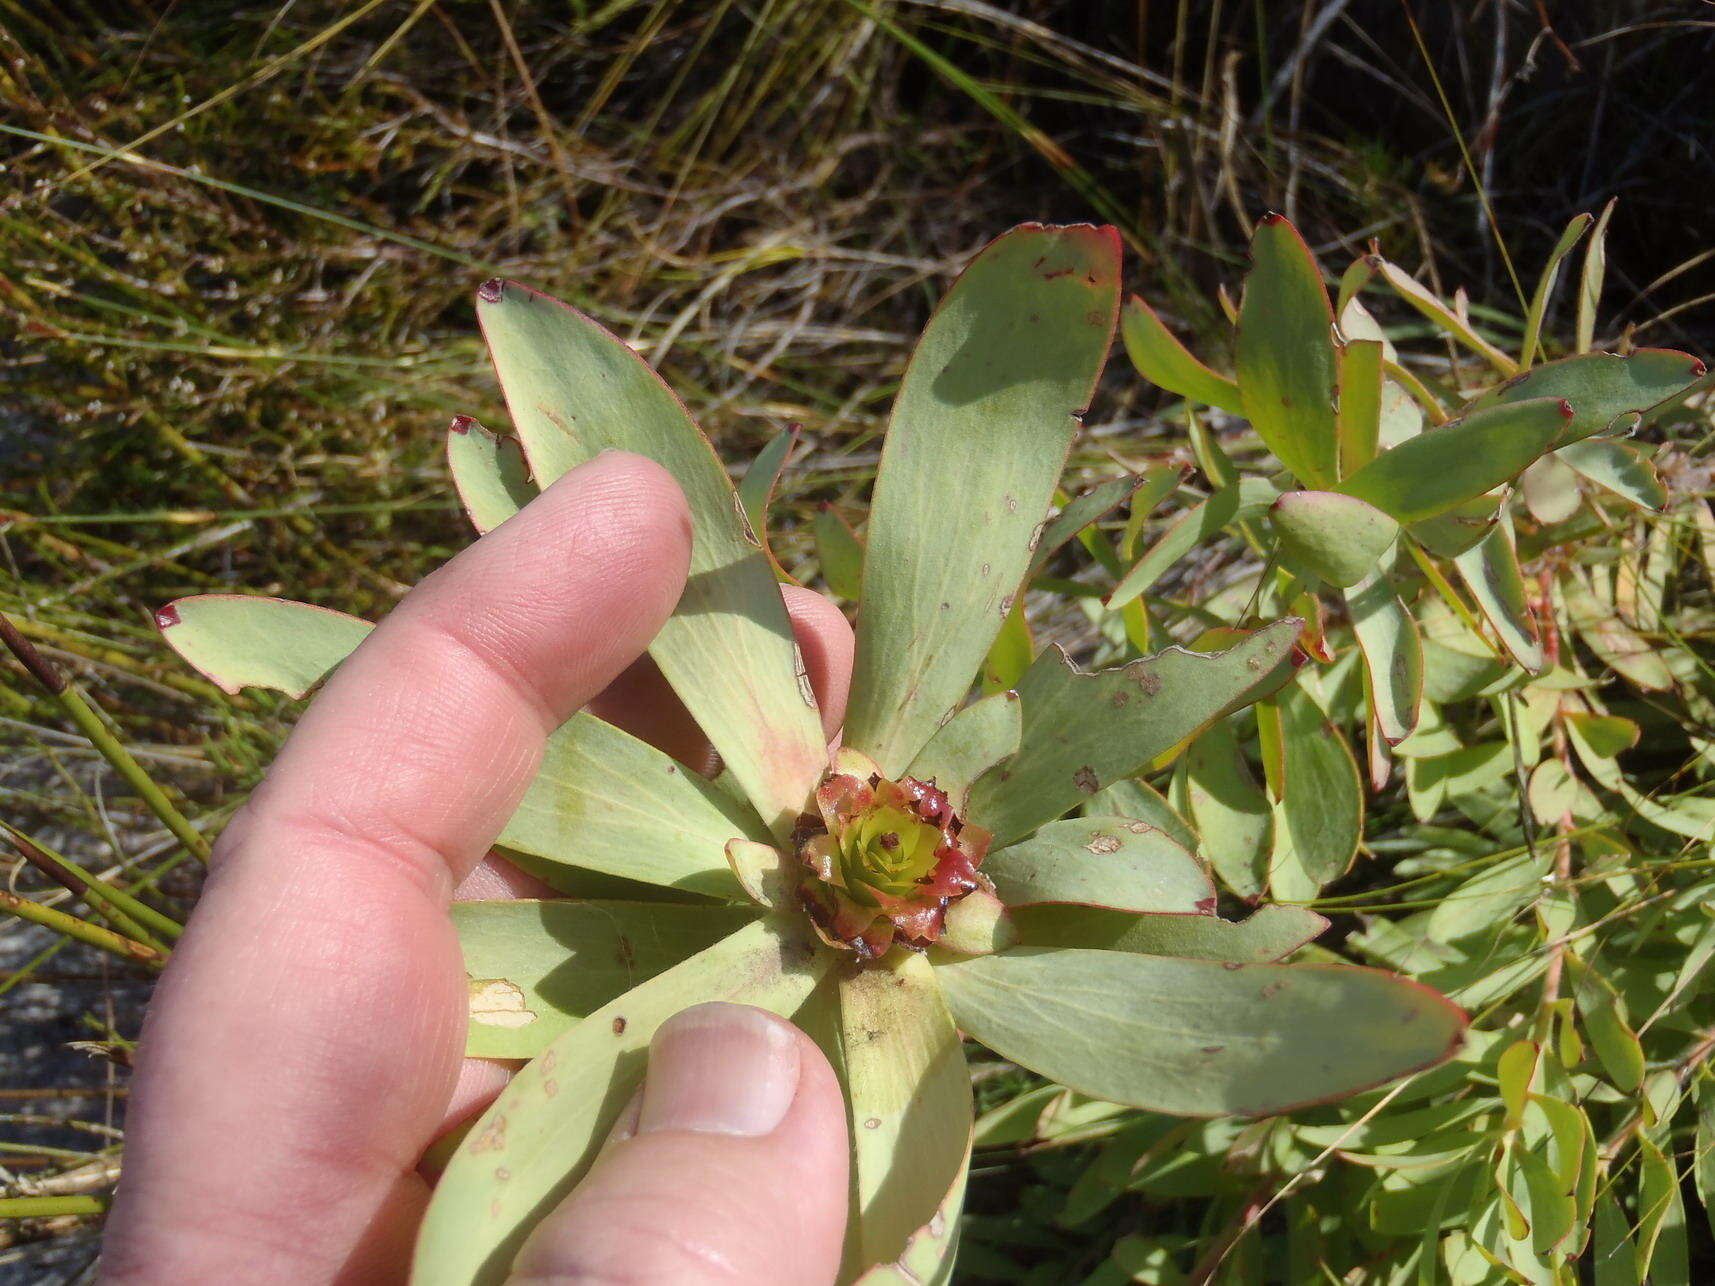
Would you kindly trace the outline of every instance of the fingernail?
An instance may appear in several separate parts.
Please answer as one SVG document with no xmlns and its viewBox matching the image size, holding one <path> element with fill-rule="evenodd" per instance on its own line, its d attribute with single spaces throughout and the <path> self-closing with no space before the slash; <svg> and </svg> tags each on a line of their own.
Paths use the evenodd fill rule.
<svg viewBox="0 0 1715 1286">
<path fill-rule="evenodd" d="M 637 1132 L 641 1134 L 672 1130 L 754 1137 L 771 1133 L 782 1121 L 795 1095 L 799 1072 L 799 1056 L 793 1032 L 785 1023 L 760 1009 L 713 1001 L 686 1009 L 665 1022 L 653 1038 Z"/>
</svg>

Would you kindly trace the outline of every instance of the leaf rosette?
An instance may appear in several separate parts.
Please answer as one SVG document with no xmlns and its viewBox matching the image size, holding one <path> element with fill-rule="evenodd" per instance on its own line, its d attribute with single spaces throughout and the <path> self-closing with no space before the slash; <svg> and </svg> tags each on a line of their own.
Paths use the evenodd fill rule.
<svg viewBox="0 0 1715 1286">
<path fill-rule="evenodd" d="M 491 529 L 566 470 L 611 447 L 647 454 L 675 474 L 695 526 L 689 586 L 650 654 L 726 767 L 714 782 L 585 711 L 560 728 L 500 847 L 572 897 L 454 906 L 473 996 L 470 1053 L 531 1060 L 472 1129 L 445 1169 L 422 1227 L 412 1281 L 422 1286 L 501 1282 L 532 1223 L 585 1172 L 640 1078 L 653 1030 L 685 1005 L 720 998 L 793 1017 L 822 1044 L 847 1086 L 853 1133 L 853 1222 L 843 1279 L 868 1283 L 948 1281 L 971 1141 L 971 1092 L 960 1031 L 1069 1088 L 1108 1101 L 1187 1115 L 1265 1115 L 1350 1094 L 1444 1060 L 1459 1044 L 1465 1016 L 1440 995 L 1373 968 L 1279 964 L 1327 923 L 1300 907 L 1268 907 L 1237 924 L 1215 916 L 1215 887 L 1180 821 L 1136 780 L 1237 710 L 1273 696 L 1292 680 L 1299 620 L 1228 634 L 1219 653 L 1173 648 L 1088 674 L 1053 647 L 1023 659 L 1000 691 L 971 700 L 985 657 L 1029 639 L 1018 605 L 1040 545 L 1070 540 L 1076 528 L 1047 521 L 1065 461 L 1111 344 L 1119 306 L 1120 240 L 1112 228 L 1023 226 L 999 238 L 970 262 L 928 324 L 899 388 L 882 454 L 862 554 L 854 680 L 842 747 L 830 756 L 782 603 L 765 514 L 784 446 L 737 489 L 681 403 L 630 347 L 576 310 L 510 282 L 485 285 L 477 307 L 523 453 L 461 416 L 448 440 L 453 477 L 479 531 Z M 362 640 L 364 623 L 303 605 L 228 596 L 181 600 L 163 624 L 168 642 L 216 682 L 304 691 Z M 1131 480 L 1076 511 L 1085 524 L 1141 487 Z"/>
</svg>

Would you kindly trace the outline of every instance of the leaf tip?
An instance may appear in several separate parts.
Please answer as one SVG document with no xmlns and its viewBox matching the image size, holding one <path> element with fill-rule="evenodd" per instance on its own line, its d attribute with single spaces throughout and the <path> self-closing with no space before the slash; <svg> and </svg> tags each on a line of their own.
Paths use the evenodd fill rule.
<svg viewBox="0 0 1715 1286">
<path fill-rule="evenodd" d="M 452 417 L 448 430 L 450 434 L 462 436 L 469 433 L 478 426 L 477 421 L 471 416 L 460 414 Z"/>
<path fill-rule="evenodd" d="M 181 623 L 181 617 L 176 602 L 167 604 L 157 609 L 154 614 L 154 620 L 157 627 L 163 632 Z"/>
<path fill-rule="evenodd" d="M 505 292 L 506 283 L 503 279 L 496 277 L 485 281 L 478 287 L 477 294 L 479 300 L 484 303 L 495 304 L 502 302 Z"/>
</svg>

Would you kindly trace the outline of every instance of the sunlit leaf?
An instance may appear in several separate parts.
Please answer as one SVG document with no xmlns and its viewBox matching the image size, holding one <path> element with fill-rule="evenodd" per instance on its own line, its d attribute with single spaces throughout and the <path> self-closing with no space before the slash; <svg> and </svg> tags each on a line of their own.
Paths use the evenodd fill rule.
<svg viewBox="0 0 1715 1286">
<path fill-rule="evenodd" d="M 1364 658 L 1370 702 L 1381 734 L 1392 745 L 1411 735 L 1418 725 L 1424 689 L 1424 664 L 1422 644 L 1416 623 L 1387 575 L 1379 573 L 1353 587 L 1345 596 L 1354 631 Z"/>
<path fill-rule="evenodd" d="M 518 439 L 494 435 L 470 417 L 460 415 L 453 420 L 447 436 L 447 460 L 452 479 L 472 525 L 480 535 L 492 530 L 524 507 L 536 495 Z"/>
<path fill-rule="evenodd" d="M 1275 740 L 1280 754 L 1277 816 L 1286 826 L 1276 825 L 1276 849 L 1271 871 L 1271 885 L 1279 897 L 1296 898 L 1303 892 L 1281 885 L 1282 838 L 1289 838 L 1292 861 L 1317 890 L 1348 870 L 1362 834 L 1363 795 L 1357 762 L 1343 736 L 1302 689 L 1293 686 L 1258 708 L 1259 727 L 1264 728 L 1265 767 L 1270 740 Z M 1277 740 L 1267 731 L 1269 723 L 1278 726 Z"/>
<path fill-rule="evenodd" d="M 1338 421 L 1340 474 L 1345 477 L 1368 463 L 1376 454 L 1380 442 L 1383 402 L 1384 343 L 1376 339 L 1354 338 L 1339 348 L 1339 392 Z"/>
<path fill-rule="evenodd" d="M 1015 692 L 1006 691 L 982 698 L 961 710 L 935 732 L 911 763 L 907 772 L 920 780 L 931 781 L 948 795 L 957 810 L 963 812 L 971 785 L 985 772 L 1017 751 L 1022 733 L 1022 703 Z"/>
<path fill-rule="evenodd" d="M 479 292 L 478 313 L 514 424 L 537 482 L 543 486 L 607 448 L 633 451 L 656 460 L 672 473 L 689 501 L 694 529 L 690 576 L 678 608 L 652 645 L 650 653 L 766 822 L 782 831 L 790 825 L 827 760 L 820 721 L 774 575 L 721 462 L 675 395 L 625 342 L 561 302 L 509 282 L 492 281 Z"/>
<path fill-rule="evenodd" d="M 1650 410 L 1683 390 L 1706 371 L 1702 361 L 1685 353 L 1662 349 L 1639 349 L 1630 354 L 1589 353 L 1544 363 L 1474 399 L 1467 412 L 1530 400 L 1561 398 L 1570 404 L 1573 413 L 1557 445 L 1562 445 L 1604 432 Z"/>
<path fill-rule="evenodd" d="M 1070 904 L 1047 904 L 1018 908 L 1013 917 L 1022 944 L 1030 946 L 1093 948 L 1136 952 L 1140 954 L 1247 963 L 1269 963 L 1287 957 L 1319 936 L 1328 926 L 1327 919 L 1303 907 L 1265 903 L 1243 921 L 1234 922 L 1211 915 L 1175 915 L 1135 914 Z"/>
<path fill-rule="evenodd" d="M 1542 275 L 1528 307 L 1520 351 L 1520 369 L 1530 369 L 1540 344 L 1542 324 L 1547 307 L 1555 288 L 1562 261 L 1593 222 L 1593 216 L 1584 211 L 1574 216 L 1562 233 L 1547 259 Z"/>
<path fill-rule="evenodd" d="M 1019 754 L 978 780 L 970 794 L 971 819 L 995 833 L 998 846 L 1058 817 L 1113 782 L 1132 776 L 1213 720 L 1278 688 L 1291 674 L 1292 645 L 1299 623 L 1288 619 L 1253 633 L 1223 653 L 1198 654 L 1175 647 L 1117 668 L 1087 674 L 1077 669 L 1058 647 L 1041 654 L 1017 685 L 1023 712 L 1023 732 Z"/>
<path fill-rule="evenodd" d="M 1191 354 L 1143 299 L 1134 295 L 1127 302 L 1121 315 L 1121 335 L 1128 355 L 1140 375 L 1160 387 L 1196 402 L 1216 407 L 1235 415 L 1246 414 L 1236 381 L 1212 370 Z"/>
<path fill-rule="evenodd" d="M 1338 367 L 1333 335 L 1333 312 L 1317 266 L 1298 231 L 1282 216 L 1270 214 L 1259 220 L 1251 243 L 1252 267 L 1248 276 L 1237 330 L 1236 363 L 1245 416 L 1280 462 L 1306 486 L 1329 487 L 1339 479 L 1339 436 L 1337 430 Z"/>
<path fill-rule="evenodd" d="M 1224 883 L 1240 897 L 1256 897 L 1266 889 L 1269 856 L 1272 850 L 1274 819 L 1268 800 L 1243 755 L 1232 718 L 1212 723 L 1188 748 L 1182 762 L 1187 801 L 1201 839 L 1200 850 Z"/>
<path fill-rule="evenodd" d="M 1182 481 L 1187 471 L 1178 465 L 1157 465 L 1141 473 L 1107 480 L 1069 501 L 1047 525 L 1033 553 L 1026 581 L 1032 579 L 1045 567 L 1052 556 L 1088 527 L 1129 501 L 1133 521 L 1140 521 Z"/>
<path fill-rule="evenodd" d="M 471 1017 L 465 1054 L 472 1057 L 532 1058 L 578 1020 L 645 981 L 735 932 L 755 913 L 744 908 L 618 902 L 513 900 L 452 903 L 451 916 L 458 936 L 471 996 Z"/>
<path fill-rule="evenodd" d="M 1574 345 L 1577 352 L 1588 352 L 1594 345 L 1597 308 L 1604 284 L 1606 263 L 1606 232 L 1618 198 L 1610 198 L 1599 215 L 1587 246 L 1580 273 L 1575 320 Z"/>
<path fill-rule="evenodd" d="M 1363 500 L 1403 523 L 1417 522 L 1441 514 L 1513 479 L 1556 442 L 1572 415 L 1566 404 L 1552 398 L 1475 410 L 1458 421 L 1429 430 L 1386 451 L 1340 484 L 1339 491 Z"/>
<path fill-rule="evenodd" d="M 962 1186 L 972 1131 L 971 1086 L 960 1043 L 929 962 L 922 956 L 904 951 L 888 968 L 862 970 L 840 984 L 840 1008 L 853 1146 L 856 1223 L 853 1233 L 858 1267 L 863 1270 L 925 1255 L 935 1242 L 947 1243 L 958 1218 L 957 1203 L 947 1209 L 948 1191 Z"/>
<path fill-rule="evenodd" d="M 226 691 L 236 693 L 248 686 L 271 688 L 300 699 L 358 646 L 373 628 L 369 623 L 337 611 L 282 599 L 234 595 L 203 595 L 179 599 L 157 612 L 157 621 L 168 644 L 187 662 Z"/>
<path fill-rule="evenodd" d="M 1667 507 L 1667 494 L 1648 455 L 1637 445 L 1630 442 L 1593 438 L 1562 448 L 1555 456 L 1582 476 L 1642 508 L 1660 511 Z"/>
<path fill-rule="evenodd" d="M 769 512 L 779 478 L 799 437 L 799 427 L 795 425 L 775 435 L 751 461 L 736 490 L 747 528 L 760 543 L 778 580 L 795 583 L 780 564 L 771 547 L 770 538 Z"/>
<path fill-rule="evenodd" d="M 1482 357 L 1504 375 L 1511 376 L 1519 369 L 1513 359 L 1477 332 L 1466 317 L 1444 302 L 1431 291 L 1397 266 L 1379 256 L 1370 256 L 1370 262 L 1399 296 L 1439 326 L 1449 335 Z"/>
<path fill-rule="evenodd" d="M 662 1022 L 691 1004 L 715 999 L 752 1005 L 789 1017 L 809 996 L 830 964 L 829 954 L 817 949 L 805 928 L 773 916 L 742 929 L 593 1012 L 518 1073 L 470 1131 L 438 1181 L 419 1234 L 413 1263 L 412 1286 L 498 1286 L 507 1279 L 514 1254 L 534 1223 L 581 1179 L 643 1074 L 648 1043 Z"/>
<path fill-rule="evenodd" d="M 733 838 L 765 839 L 768 834 L 743 804 L 648 744 L 585 712 L 574 717 L 549 737 L 538 772 L 499 839 L 503 845 L 556 862 L 716 896 L 737 896 L 739 892 L 724 857 L 726 843 Z"/>
<path fill-rule="evenodd" d="M 1540 673 L 1546 665 L 1535 617 L 1525 596 L 1525 588 L 1508 524 L 1494 526 L 1480 543 L 1455 558 L 1454 562 L 1481 611 L 1514 659 L 1530 673 Z"/>
<path fill-rule="evenodd" d="M 1109 347 L 1118 307 L 1119 237 L 1112 229 L 1028 225 L 997 238 L 965 269 L 925 329 L 896 397 L 872 502 L 846 738 L 892 774 L 904 769 L 950 709 L 963 700 L 1014 602 L 1067 454 Z"/>
<path fill-rule="evenodd" d="M 937 968 L 957 1025 L 1004 1057 L 1099 1099 L 1182 1115 L 1268 1115 L 1342 1097 L 1441 1061 L 1457 1049 L 1465 1016 L 1438 994 L 1389 974 L 1355 967 L 1250 965 L 1146 956 L 1120 951 L 1022 947 Z"/>
<path fill-rule="evenodd" d="M 1335 587 L 1351 587 L 1373 574 L 1398 535 L 1400 526 L 1392 518 L 1364 501 L 1337 492 L 1299 491 L 1282 494 L 1273 504 L 1269 513 L 1287 564 L 1301 567 Z"/>
<path fill-rule="evenodd" d="M 1072 903 L 1126 911 L 1185 914 L 1213 912 L 1216 892 L 1206 872 L 1191 854 L 1161 831 L 1133 818 L 1087 816 L 1043 826 L 1030 837 L 991 853 L 981 868 L 1009 908 L 1040 903 Z"/>
<path fill-rule="evenodd" d="M 812 531 L 823 577 L 831 594 L 854 603 L 860 595 L 864 550 L 862 544 L 836 509 L 830 505 L 823 505 L 814 518 Z"/>
</svg>

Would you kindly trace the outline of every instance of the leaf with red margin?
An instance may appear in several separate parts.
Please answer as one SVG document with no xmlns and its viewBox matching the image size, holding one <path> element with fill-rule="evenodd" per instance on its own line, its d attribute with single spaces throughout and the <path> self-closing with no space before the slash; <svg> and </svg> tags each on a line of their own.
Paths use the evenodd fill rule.
<svg viewBox="0 0 1715 1286">
<path fill-rule="evenodd" d="M 950 711 L 961 703 L 1018 595 L 1032 549 L 1110 346 L 1119 303 L 1120 241 L 1113 227 L 1024 225 L 993 241 L 967 266 L 929 321 L 902 380 L 882 453 L 869 520 L 846 741 L 872 756 L 889 776 L 901 773 Z"/>
<path fill-rule="evenodd" d="M 936 971 L 959 1028 L 1004 1057 L 1091 1097 L 1178 1115 L 1270 1115 L 1344 1097 L 1440 1063 L 1457 1051 L 1466 1023 L 1465 1013 L 1437 992 L 1386 972 L 1354 966 L 1249 964 L 1157 957 L 1120 951 L 1019 947 L 1007 952 L 939 966 Z"/>
</svg>

